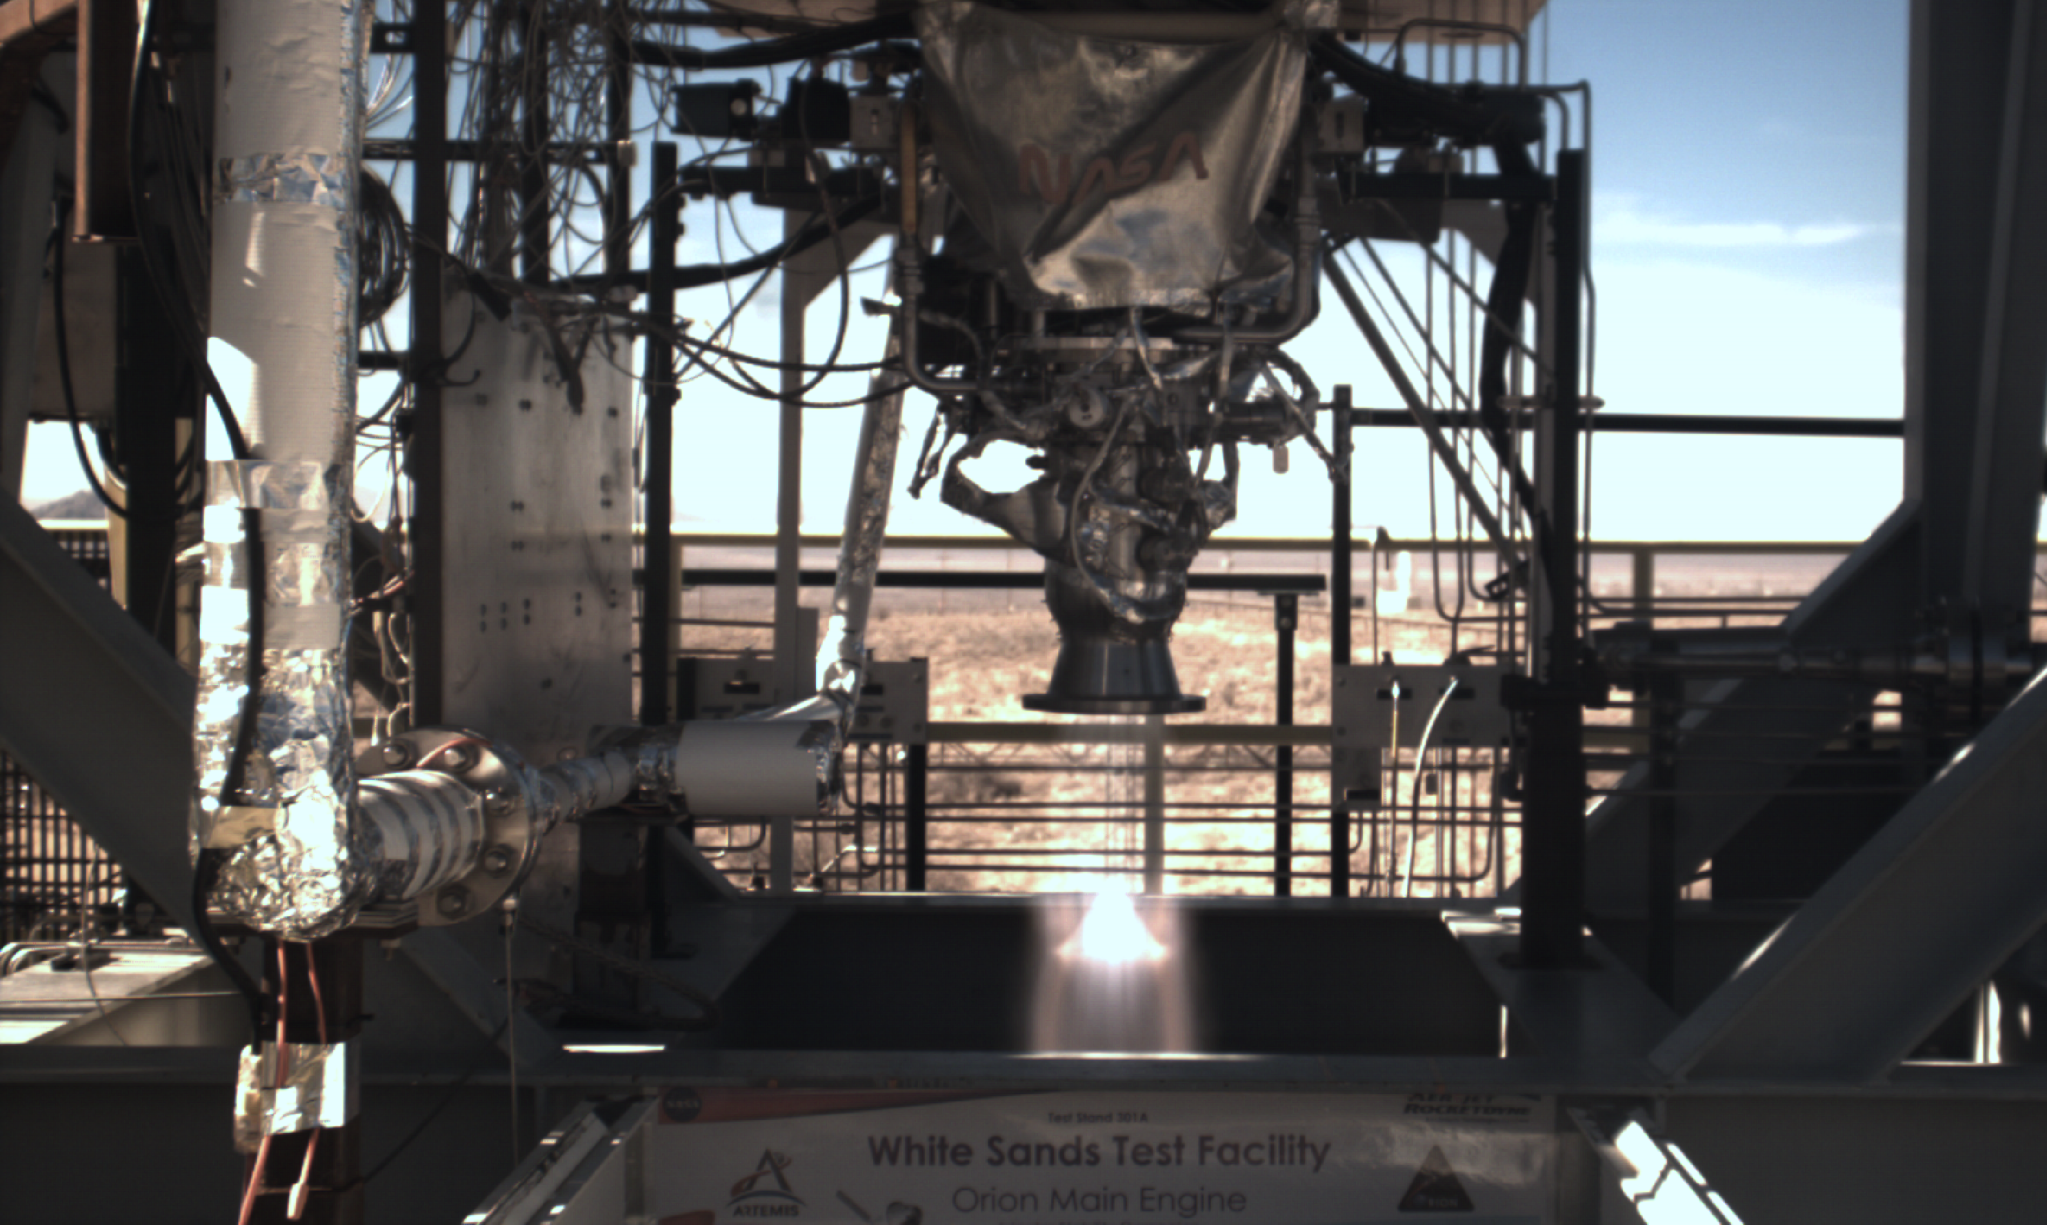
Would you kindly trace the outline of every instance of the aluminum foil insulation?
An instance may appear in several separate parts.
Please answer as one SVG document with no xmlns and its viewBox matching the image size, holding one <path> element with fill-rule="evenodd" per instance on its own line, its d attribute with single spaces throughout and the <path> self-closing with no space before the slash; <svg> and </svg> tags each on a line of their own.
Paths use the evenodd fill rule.
<svg viewBox="0 0 2047 1225">
<path fill-rule="evenodd" d="M 353 816 L 349 694 L 343 651 L 356 357 L 356 193 L 368 21 L 366 8 L 351 0 L 222 0 L 218 9 L 210 360 L 250 442 L 251 459 L 213 468 L 206 519 L 209 572 L 202 607 L 193 833 L 196 846 L 228 850 L 219 900 L 251 926 L 297 940 L 317 938 L 346 925 L 374 887 L 376 857 L 359 844 Z M 254 735 L 239 794 L 222 798 L 248 678 L 247 651 L 260 650 L 263 670 Z M 258 510 L 263 609 L 262 642 L 250 643 L 246 604 L 251 542 L 242 539 L 243 507 Z"/>
<path fill-rule="evenodd" d="M 376 864 L 377 900 L 398 903 L 424 896 L 472 870 L 482 852 L 484 835 L 483 798 L 455 777 L 430 770 L 408 770 L 361 780 L 358 793 L 359 823 Z"/>
<path fill-rule="evenodd" d="M 599 809 L 614 805 L 625 799 L 640 783 L 634 757 L 626 752 L 614 749 L 597 755 L 575 759 L 528 772 L 528 788 L 536 820 L 543 832 Z"/>
<path fill-rule="evenodd" d="M 1043 310 L 1145 306 L 1196 309 L 1217 301 L 1266 303 L 1282 292 L 1293 270 L 1287 242 L 1259 232 L 1255 222 L 1273 186 L 1297 121 L 1310 33 L 1334 24 L 1337 0 L 1283 0 L 1268 33 L 1247 41 L 1201 44 L 1146 43 L 1078 34 L 970 0 L 921 5 L 914 13 L 926 70 L 926 102 L 939 166 L 972 223 L 992 246 L 1009 294 L 1019 305 Z"/>
<path fill-rule="evenodd" d="M 863 417 L 840 548 L 830 619 L 818 662 L 817 689 L 839 705 L 841 739 L 852 721 L 864 675 L 866 658 L 865 635 L 886 535 L 902 421 L 904 394 L 908 385 L 900 373 L 888 372 L 876 377 Z"/>
</svg>

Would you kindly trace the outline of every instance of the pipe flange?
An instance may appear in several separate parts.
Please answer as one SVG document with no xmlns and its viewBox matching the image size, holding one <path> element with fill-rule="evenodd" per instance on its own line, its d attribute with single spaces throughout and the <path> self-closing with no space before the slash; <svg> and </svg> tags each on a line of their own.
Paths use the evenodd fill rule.
<svg viewBox="0 0 2047 1225">
<path fill-rule="evenodd" d="M 419 900 L 418 921 L 422 927 L 460 923 L 493 907 L 521 884 L 533 865 L 544 829 L 533 800 L 533 770 L 517 751 L 476 731 L 457 728 L 412 729 L 363 751 L 355 762 L 359 778 L 410 769 L 435 770 L 458 780 L 482 797 L 483 835 L 471 870 Z"/>
</svg>

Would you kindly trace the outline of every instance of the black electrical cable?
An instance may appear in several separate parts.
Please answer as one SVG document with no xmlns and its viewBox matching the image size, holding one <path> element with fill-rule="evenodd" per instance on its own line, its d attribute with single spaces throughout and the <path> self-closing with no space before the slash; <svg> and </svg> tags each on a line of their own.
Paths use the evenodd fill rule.
<svg viewBox="0 0 2047 1225">
<path fill-rule="evenodd" d="M 252 1030 L 251 1045 L 260 1047 L 267 1028 L 267 999 L 245 967 L 226 949 L 212 923 L 208 910 L 208 898 L 218 878 L 225 856 L 220 849 L 201 850 L 194 870 L 192 899 L 195 936 L 243 997 L 247 1006 Z"/>
<path fill-rule="evenodd" d="M 69 203 L 60 199 L 50 242 L 53 283 L 55 330 L 60 382 L 72 439 L 81 470 L 92 491 L 108 512 L 118 518 L 127 518 L 126 508 L 116 503 L 95 473 L 83 440 L 83 424 L 76 401 L 69 354 L 64 267 L 64 250 L 68 244 L 63 236 L 64 216 L 69 212 Z"/>
<path fill-rule="evenodd" d="M 1347 47 L 1334 34 L 1323 34 L 1312 41 L 1311 52 L 1318 64 L 1396 123 L 1414 124 L 1467 143 L 1493 145 L 1508 141 L 1526 145 L 1542 138 L 1545 128 L 1541 97 L 1522 91 L 1487 89 L 1481 86 L 1447 87 L 1377 65 Z"/>
<path fill-rule="evenodd" d="M 388 312 L 405 290 L 409 274 L 409 234 L 403 213 L 388 185 L 365 165 L 358 169 L 359 225 L 358 252 L 358 326 L 369 326 Z"/>
<path fill-rule="evenodd" d="M 915 36 L 909 14 L 893 14 L 768 40 L 755 41 L 713 51 L 646 40 L 633 40 L 629 45 L 629 54 L 634 63 L 691 71 L 760 68 L 803 61 L 848 50 L 874 42 Z"/>
<path fill-rule="evenodd" d="M 853 200 L 834 215 L 817 217 L 783 242 L 745 259 L 732 262 L 679 266 L 674 269 L 672 284 L 677 291 L 699 288 L 764 271 L 833 237 L 836 232 L 865 218 L 877 210 L 883 202 L 881 196 L 867 196 Z M 645 293 L 649 275 L 646 270 L 632 270 L 619 274 L 585 274 L 566 278 L 561 287 L 576 290 L 617 286 Z"/>
<path fill-rule="evenodd" d="M 155 178 L 143 157 L 145 151 L 161 144 L 166 150 L 179 148 L 179 140 L 156 141 L 144 138 L 145 97 L 166 116 L 175 106 L 158 90 L 163 76 L 151 64 L 157 19 L 163 7 L 159 0 L 148 0 L 141 14 L 136 56 L 131 75 L 129 119 L 129 146 L 131 205 L 144 266 L 177 338 L 202 379 L 205 392 L 216 407 L 235 459 L 248 460 L 252 455 L 239 421 L 206 357 L 204 337 L 199 334 L 200 308 L 179 280 L 177 255 L 158 249 L 163 236 L 159 233 L 154 194 L 144 186 Z M 194 225 L 187 211 L 192 183 L 178 183 L 172 175 L 171 226 Z M 200 253 L 188 252 L 183 262 L 199 267 L 204 261 Z M 206 185 L 202 180 L 197 187 L 202 193 Z"/>
</svg>

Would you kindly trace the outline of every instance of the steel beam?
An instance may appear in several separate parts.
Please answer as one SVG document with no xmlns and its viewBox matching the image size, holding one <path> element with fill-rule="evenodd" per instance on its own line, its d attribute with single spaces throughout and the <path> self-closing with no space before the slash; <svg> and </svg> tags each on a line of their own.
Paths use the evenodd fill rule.
<svg viewBox="0 0 2047 1225">
<path fill-rule="evenodd" d="M 2038 819 L 2039 798 L 2047 792 L 2047 678 L 2038 678 L 1914 798 L 1722 987 L 1699 1006 L 1652 1055 L 1657 1067 L 1672 1077 L 1870 1080 L 1881 1076 L 1908 1053 L 2047 918 L 2047 894 L 2038 885 L 2047 868 L 2047 824 Z"/>
<path fill-rule="evenodd" d="M 560 1044 L 550 1032 L 522 1008 L 516 1009 L 494 973 L 466 950 L 449 928 L 423 928 L 406 936 L 400 946 L 408 958 L 483 1032 L 522 1067 L 541 1065 L 560 1055 Z"/>
<path fill-rule="evenodd" d="M 1672 840 L 1680 878 L 1696 870 L 1755 816 L 1821 748 L 1838 735 L 1867 694 L 1863 687 L 1827 682 L 1774 678 L 1725 682 L 1714 690 L 1706 707 L 1685 719 L 1682 734 L 1713 745 L 1714 764 L 1676 763 L 1679 796 Z M 1917 553 L 1916 519 L 1908 506 L 1896 512 L 1784 620 L 1785 637 L 1799 647 L 1893 640 L 1908 631 Z M 1590 815 L 1586 843 L 1586 897 L 1592 912 L 1640 913 L 1648 904 L 1647 857 L 1653 799 L 1632 789 L 1647 787 L 1649 768 L 1640 765 Z"/>
<path fill-rule="evenodd" d="M 1989 0 L 1961 6 L 1915 0 L 1912 15 L 1906 266 L 1906 497 L 1922 503 L 1924 607 L 1945 604 L 1954 617 L 1979 618 L 1987 635 L 2025 639 L 2041 483 L 2041 437 L 2047 422 L 2047 234 L 2036 222 L 2047 213 L 2047 12 L 2030 0 Z"/>
<path fill-rule="evenodd" d="M 0 665 L 0 743 L 181 926 L 191 930 L 192 867 L 187 855 L 186 806 L 193 774 L 191 736 L 194 680 L 12 500 L 0 499 Z"/>
</svg>

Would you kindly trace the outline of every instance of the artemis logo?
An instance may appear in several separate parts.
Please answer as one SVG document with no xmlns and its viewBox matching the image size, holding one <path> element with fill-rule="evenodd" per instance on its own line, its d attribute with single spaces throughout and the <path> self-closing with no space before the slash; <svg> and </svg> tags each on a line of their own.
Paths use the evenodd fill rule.
<svg viewBox="0 0 2047 1225">
<path fill-rule="evenodd" d="M 728 1207 L 732 1215 L 738 1217 L 793 1217 L 799 1214 L 805 1201 L 794 1194 L 785 1172 L 792 1163 L 790 1156 L 767 1149 L 752 1173 L 742 1178 L 733 1185 Z"/>
<path fill-rule="evenodd" d="M 1152 159 L 1160 144 L 1153 140 L 1127 152 L 1118 162 L 1102 155 L 1085 164 L 1076 189 L 1073 178 L 1074 157 L 1069 153 L 1058 154 L 1055 180 L 1053 157 L 1044 148 L 1028 141 L 1019 146 L 1019 191 L 1026 196 L 1035 194 L 1054 206 L 1079 201 L 1096 191 L 1108 196 L 1127 194 L 1151 182 L 1167 182 L 1184 163 L 1191 166 L 1198 181 L 1210 178 L 1196 133 L 1186 130 L 1168 141 L 1163 158 L 1155 163 Z"/>
</svg>

